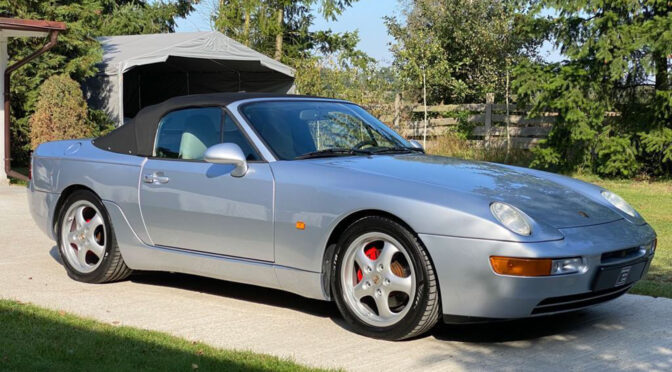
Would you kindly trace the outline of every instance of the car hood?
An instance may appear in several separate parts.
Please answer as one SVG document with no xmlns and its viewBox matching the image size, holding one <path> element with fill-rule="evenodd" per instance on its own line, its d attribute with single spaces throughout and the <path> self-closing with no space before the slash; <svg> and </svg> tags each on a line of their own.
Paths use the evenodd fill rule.
<svg viewBox="0 0 672 372">
<path fill-rule="evenodd" d="M 610 222 L 624 218 L 608 206 L 599 203 L 569 186 L 558 183 L 543 177 L 543 172 L 528 172 L 524 169 L 491 163 L 471 161 L 452 158 L 419 154 L 404 154 L 400 155 L 336 158 L 322 159 L 321 163 L 326 166 L 345 168 L 361 172 L 400 179 L 411 182 L 430 184 L 454 191 L 480 196 L 487 202 L 500 201 L 516 206 L 537 221 L 545 223 L 556 228 L 578 227 Z"/>
</svg>

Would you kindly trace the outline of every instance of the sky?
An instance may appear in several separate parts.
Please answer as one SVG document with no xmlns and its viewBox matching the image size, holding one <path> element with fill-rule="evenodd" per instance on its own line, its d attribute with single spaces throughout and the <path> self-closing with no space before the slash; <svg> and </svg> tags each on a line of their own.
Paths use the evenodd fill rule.
<svg viewBox="0 0 672 372">
<path fill-rule="evenodd" d="M 398 0 L 360 0 L 349 8 L 334 22 L 326 21 L 314 8 L 315 22 L 311 30 L 323 30 L 330 29 L 335 32 L 359 31 L 360 41 L 359 48 L 378 61 L 380 65 L 389 65 L 394 61 L 388 46 L 395 40 L 388 35 L 383 16 L 401 16 L 401 8 Z M 179 19 L 177 23 L 177 32 L 206 31 L 211 31 L 210 18 L 219 0 L 203 0 L 196 6 L 196 10 L 185 19 Z M 541 51 L 546 60 L 555 61 L 561 59 L 561 54 L 548 43 L 545 43 Z"/>
</svg>

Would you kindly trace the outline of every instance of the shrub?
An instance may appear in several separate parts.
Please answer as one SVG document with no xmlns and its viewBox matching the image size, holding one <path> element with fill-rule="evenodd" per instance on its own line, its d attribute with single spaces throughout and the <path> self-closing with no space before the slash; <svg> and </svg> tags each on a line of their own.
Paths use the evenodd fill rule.
<svg viewBox="0 0 672 372">
<path fill-rule="evenodd" d="M 87 105 L 83 97 L 82 91 L 78 83 L 66 75 L 56 75 L 49 78 L 41 85 L 36 110 L 29 120 L 31 131 L 30 137 L 32 150 L 40 144 L 49 141 L 91 137 L 95 134 L 95 125 L 87 119 Z"/>
<path fill-rule="evenodd" d="M 481 141 L 473 141 L 465 140 L 459 132 L 448 132 L 443 135 L 428 139 L 426 151 L 429 154 L 453 157 L 472 160 L 510 164 L 514 165 L 527 167 L 529 166 L 533 156 L 529 150 L 513 148 L 511 148 L 508 154 L 504 143 L 494 144 L 486 148 Z"/>
<path fill-rule="evenodd" d="M 636 151 L 633 147 L 631 140 L 628 136 L 615 136 L 602 138 L 598 143 L 596 148 L 597 156 L 597 174 L 609 177 L 632 177 L 636 175 L 640 167 L 636 157 Z"/>
</svg>

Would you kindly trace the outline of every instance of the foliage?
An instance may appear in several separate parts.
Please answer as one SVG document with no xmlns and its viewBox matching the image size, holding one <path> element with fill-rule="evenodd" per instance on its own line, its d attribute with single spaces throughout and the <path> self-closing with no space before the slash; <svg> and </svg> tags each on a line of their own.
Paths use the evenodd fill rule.
<svg viewBox="0 0 672 372">
<path fill-rule="evenodd" d="M 222 0 L 214 17 L 214 25 L 219 31 L 260 52 L 280 60 L 296 69 L 296 88 L 302 94 L 348 99 L 366 105 L 377 103 L 389 97 L 394 78 L 389 69 L 379 69 L 374 60 L 357 48 L 359 37 L 357 32 L 335 33 L 330 30 L 310 30 L 316 18 L 311 14 L 311 7 L 318 5 L 320 15 L 334 21 L 354 0 L 311 0 L 293 1 L 271 0 Z M 282 11 L 282 18 L 278 19 L 278 11 Z"/>
<path fill-rule="evenodd" d="M 511 64 L 534 57 L 538 41 L 528 32 L 525 14 L 517 1 L 505 0 L 466 1 L 454 0 L 417 0 L 409 3 L 402 20 L 391 16 L 386 19 L 388 31 L 397 41 L 392 47 L 395 58 L 395 66 L 399 69 L 400 77 L 407 88 L 418 91 L 423 87 L 423 72 L 426 76 L 429 104 L 445 101 L 456 102 L 472 102 L 484 100 L 486 93 L 495 92 L 501 97 L 505 92 L 505 75 Z"/>
<path fill-rule="evenodd" d="M 629 136 L 608 136 L 599 140 L 596 147 L 597 159 L 597 172 L 602 175 L 611 176 L 618 176 L 631 177 L 637 174 L 639 165 L 636 159 L 635 149 L 632 147 L 632 143 Z"/>
<path fill-rule="evenodd" d="M 0 370 L 17 371 L 27 370 L 34 371 L 186 371 L 200 370 L 205 371 L 322 371 L 315 368 L 304 367 L 288 360 L 247 351 L 224 350 L 215 348 L 200 342 L 186 340 L 162 333 L 123 326 L 115 326 L 79 317 L 60 311 L 55 311 L 16 301 L 0 299 Z"/>
<path fill-rule="evenodd" d="M 485 147 L 481 145 L 477 145 L 466 139 L 464 134 L 458 129 L 454 131 L 448 131 L 444 134 L 432 140 L 428 140 L 426 151 L 428 154 L 491 162 L 504 163 L 527 167 L 530 163 L 531 159 L 531 155 L 529 151 L 521 149 L 513 149 L 507 154 L 506 148 L 501 146 L 495 146 Z"/>
<path fill-rule="evenodd" d="M 646 151 L 654 157 L 654 161 L 658 161 L 659 163 L 672 162 L 672 129 L 665 127 L 664 128 L 656 129 L 646 133 L 640 133 L 640 137 L 642 138 L 642 144 Z"/>
<path fill-rule="evenodd" d="M 380 97 L 374 96 L 380 92 L 389 90 L 394 83 L 395 78 L 390 68 L 379 68 L 374 60 L 356 48 L 359 38 L 357 32 L 340 35 L 327 43 L 329 48 L 324 48 L 320 51 L 314 51 L 303 58 L 292 59 L 292 63 L 297 70 L 296 77 L 296 86 L 301 93 L 311 95 L 347 99 L 363 104 L 381 101 Z"/>
<path fill-rule="evenodd" d="M 452 112 L 452 116 L 457 119 L 458 123 L 455 133 L 461 138 L 466 141 L 473 131 L 480 123 L 474 121 L 470 121 L 471 112 L 465 110 L 461 111 Z"/>
<path fill-rule="evenodd" d="M 551 16 L 536 18 L 537 23 L 543 24 L 537 37 L 554 41 L 568 59 L 560 62 L 543 64 L 524 62 L 516 66 L 514 86 L 522 99 L 534 105 L 534 112 L 558 111 L 557 121 L 547 141 L 533 151 L 536 156 L 533 165 L 554 170 L 571 171 L 584 168 L 605 176 L 631 177 L 639 170 L 655 174 L 672 174 L 672 166 L 670 129 L 672 125 L 672 96 L 670 92 L 670 66 L 668 60 L 672 54 L 672 3 L 666 0 L 625 0 L 614 2 L 606 2 L 599 0 L 541 0 L 536 3 L 533 14 L 555 13 Z"/>
<path fill-rule="evenodd" d="M 95 125 L 87 120 L 87 105 L 83 97 L 82 91 L 78 83 L 66 75 L 55 75 L 45 81 L 39 91 L 39 97 L 35 111 L 29 120 L 31 131 L 31 148 L 35 149 L 39 144 L 50 141 L 68 139 L 93 137 L 95 130 Z"/>
<path fill-rule="evenodd" d="M 215 28 L 230 37 L 260 52 L 290 64 L 300 59 L 312 56 L 315 52 L 330 53 L 353 48 L 352 39 L 357 38 L 356 33 L 346 33 L 340 34 L 329 31 L 311 31 L 310 27 L 314 22 L 314 17 L 311 13 L 311 8 L 318 4 L 320 13 L 326 18 L 333 20 L 356 0 L 221 0 L 218 8 L 213 17 Z"/>
<path fill-rule="evenodd" d="M 66 22 L 68 29 L 59 36 L 59 41 L 56 47 L 17 71 L 12 76 L 11 90 L 12 100 L 12 153 L 16 164 L 27 164 L 30 145 L 28 119 L 35 109 L 41 84 L 50 76 L 66 73 L 80 83 L 97 72 L 95 65 L 102 60 L 102 52 L 96 37 L 108 35 L 166 32 L 174 31 L 176 18 L 185 16 L 193 9 L 191 4 L 198 1 L 183 0 L 165 1 L 133 0 L 64 0 L 58 1 L 12 0 L 0 0 L 0 16 L 30 19 L 41 19 Z M 14 38 L 9 41 L 8 50 L 11 57 L 10 64 L 25 57 L 42 46 L 45 41 L 39 38 Z M 91 110 L 89 120 L 105 117 Z M 100 127 L 108 124 L 106 120 L 97 122 Z"/>
</svg>

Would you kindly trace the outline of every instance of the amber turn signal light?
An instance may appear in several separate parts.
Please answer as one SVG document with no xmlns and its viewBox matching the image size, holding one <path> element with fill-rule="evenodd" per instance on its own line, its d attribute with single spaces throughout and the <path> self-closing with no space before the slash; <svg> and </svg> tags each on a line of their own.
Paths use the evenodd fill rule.
<svg viewBox="0 0 672 372">
<path fill-rule="evenodd" d="M 551 275 L 552 259 L 532 259 L 522 258 L 506 257 L 492 256 L 490 258 L 490 262 L 493 269 L 497 274 L 517 276 L 546 276 Z"/>
</svg>

